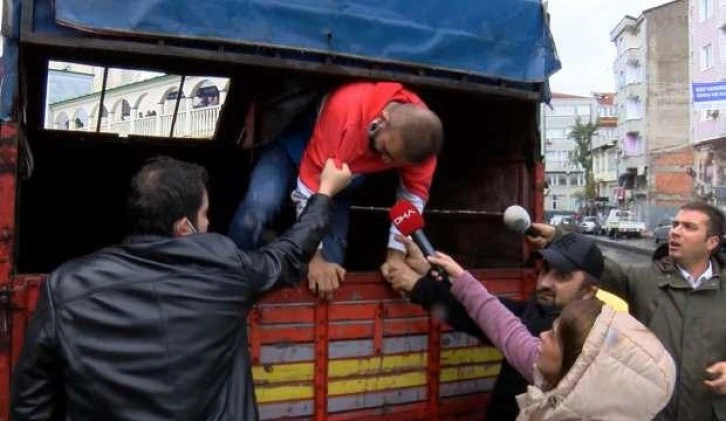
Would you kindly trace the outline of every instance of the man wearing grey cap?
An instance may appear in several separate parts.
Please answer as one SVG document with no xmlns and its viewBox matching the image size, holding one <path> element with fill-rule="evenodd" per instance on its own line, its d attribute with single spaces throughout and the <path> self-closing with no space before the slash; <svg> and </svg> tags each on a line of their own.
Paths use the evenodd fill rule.
<svg viewBox="0 0 726 421">
<path fill-rule="evenodd" d="M 598 280 L 603 271 L 603 256 L 592 239 L 578 234 L 566 234 L 556 239 L 546 248 L 536 252 L 535 257 L 539 257 L 542 267 L 538 274 L 535 295 L 525 302 L 501 297 L 500 301 L 521 320 L 529 332 L 535 337 L 552 328 L 552 323 L 559 315 L 562 308 L 571 302 L 583 298 L 591 298 L 596 294 Z M 438 281 L 431 273 L 431 267 L 415 244 L 409 239 L 399 235 L 398 240 L 406 245 L 407 253 L 404 264 L 392 267 L 387 279 L 396 290 L 408 293 L 411 301 L 429 310 L 438 309 L 444 320 L 455 329 L 472 335 L 487 343 L 491 343 L 463 306 L 451 293 L 451 284 L 447 281 Z M 515 396 L 526 391 L 527 381 L 505 360 L 502 364 L 487 410 L 487 419 L 500 420 L 515 420 L 519 412 Z"/>
</svg>

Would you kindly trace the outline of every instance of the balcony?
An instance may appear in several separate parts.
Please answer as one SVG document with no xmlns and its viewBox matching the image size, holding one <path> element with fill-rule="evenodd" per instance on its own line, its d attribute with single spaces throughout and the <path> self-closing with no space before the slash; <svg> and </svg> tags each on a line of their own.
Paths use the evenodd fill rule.
<svg viewBox="0 0 726 421">
<path fill-rule="evenodd" d="M 625 168 L 638 168 L 638 175 L 640 175 L 640 169 L 646 167 L 646 159 L 645 154 L 639 154 L 637 155 L 625 155 L 620 158 L 619 167 L 621 170 Z"/>
<path fill-rule="evenodd" d="M 639 65 L 643 63 L 643 55 L 641 51 L 640 47 L 631 47 L 622 52 L 621 56 L 619 58 L 621 66 L 627 64 L 634 65 Z"/>
<path fill-rule="evenodd" d="M 578 172 L 583 171 L 579 167 L 575 165 L 570 162 L 566 162 L 556 161 L 555 162 L 549 161 L 545 161 L 545 172 Z"/>
<path fill-rule="evenodd" d="M 626 133 L 643 133 L 644 123 L 642 118 L 631 118 L 629 119 L 622 119 L 619 123 L 618 131 L 623 134 Z"/>
<path fill-rule="evenodd" d="M 598 149 L 605 148 L 613 147 L 617 145 L 617 139 L 610 139 L 598 137 L 599 138 L 594 138 L 591 143 L 591 147 L 590 150 L 593 151 Z"/>
<path fill-rule="evenodd" d="M 618 93 L 620 97 L 624 99 L 633 98 L 639 98 L 641 102 L 644 100 L 645 92 L 645 84 L 641 81 L 631 81 L 620 89 Z"/>
<path fill-rule="evenodd" d="M 614 170 L 610 170 L 608 171 L 597 171 L 593 173 L 594 178 L 596 183 L 605 183 L 617 181 L 617 172 Z"/>
<path fill-rule="evenodd" d="M 174 129 L 174 137 L 195 138 L 208 138 L 213 136 L 216 126 L 221 106 L 214 105 L 205 107 L 179 111 Z M 134 135 L 147 136 L 168 136 L 171 129 L 173 114 L 157 115 L 115 122 L 108 122 L 106 118 L 102 119 L 100 132 L 116 133 L 122 136 Z M 95 125 L 91 124 L 84 128 L 75 130 L 95 131 Z"/>
</svg>

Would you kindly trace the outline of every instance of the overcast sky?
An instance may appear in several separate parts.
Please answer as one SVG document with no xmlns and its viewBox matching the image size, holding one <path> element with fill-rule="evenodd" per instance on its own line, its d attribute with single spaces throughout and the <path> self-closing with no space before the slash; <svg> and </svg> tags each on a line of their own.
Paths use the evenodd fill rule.
<svg viewBox="0 0 726 421">
<path fill-rule="evenodd" d="M 551 28 L 563 68 L 552 76 L 551 85 L 554 92 L 584 95 L 589 95 L 592 91 L 609 92 L 614 91 L 614 77 L 612 73 L 612 65 L 615 58 L 615 47 L 609 38 L 610 32 L 626 14 L 637 18 L 643 10 L 669 2 L 671 0 L 548 0 L 548 7 L 551 19 Z"/>
</svg>

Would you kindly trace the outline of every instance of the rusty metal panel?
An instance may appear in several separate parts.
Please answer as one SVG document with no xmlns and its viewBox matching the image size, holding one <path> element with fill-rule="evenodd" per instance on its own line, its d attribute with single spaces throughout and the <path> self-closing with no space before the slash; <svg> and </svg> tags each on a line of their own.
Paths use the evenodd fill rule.
<svg viewBox="0 0 726 421">
<path fill-rule="evenodd" d="M 11 279 L 13 268 L 13 253 L 15 242 L 15 217 L 16 181 L 18 150 L 18 135 L 17 128 L 14 124 L 0 123 L 0 288 L 6 290 L 7 294 L 4 298 L 7 302 L 5 308 L 0 316 L 0 355 L 0 417 L 4 417 L 9 411 L 10 377 L 12 362 L 12 351 L 13 339 L 16 334 L 12 329 L 13 323 L 13 303 Z"/>
<path fill-rule="evenodd" d="M 16 187 L 16 177 L 18 150 L 18 135 L 16 126 L 8 123 L 0 123 L 0 285 L 10 282 L 13 264 L 13 253 L 15 233 L 15 209 Z"/>
<path fill-rule="evenodd" d="M 460 332 L 455 332 L 422 314 L 421 309 L 404 301 L 385 284 L 377 273 L 355 273 L 350 276 L 337 300 L 330 303 L 319 303 L 305 288 L 278 291 L 264 298 L 255 310 L 260 314 L 258 330 L 263 333 L 260 350 L 260 364 L 254 364 L 253 371 L 261 416 L 265 419 L 285 417 L 312 417 L 316 419 L 355 419 L 370 414 L 377 419 L 385 414 L 396 413 L 412 419 L 443 419 L 451 413 L 464 414 L 463 408 L 445 405 L 445 400 L 489 392 L 499 371 L 501 356 L 494 348 L 480 346 L 477 339 Z M 528 269 L 476 271 L 494 290 L 517 298 L 523 289 L 521 283 L 530 276 Z M 327 329 L 327 342 L 317 335 Z"/>
</svg>

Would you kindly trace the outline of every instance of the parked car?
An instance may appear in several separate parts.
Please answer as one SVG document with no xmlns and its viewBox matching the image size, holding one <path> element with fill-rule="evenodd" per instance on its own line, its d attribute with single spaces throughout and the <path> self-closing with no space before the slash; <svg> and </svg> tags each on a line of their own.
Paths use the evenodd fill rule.
<svg viewBox="0 0 726 421">
<path fill-rule="evenodd" d="M 672 224 L 673 218 L 666 218 L 659 222 L 653 232 L 654 240 L 656 245 L 663 243 L 667 243 L 669 234 Z"/>
<path fill-rule="evenodd" d="M 600 234 L 602 230 L 602 226 L 600 222 L 596 216 L 587 216 L 583 218 L 583 221 L 579 225 L 582 233 L 589 234 Z"/>
<path fill-rule="evenodd" d="M 574 216 L 564 216 L 560 221 L 558 225 L 560 227 L 566 231 L 569 232 L 581 233 L 583 231 Z"/>
</svg>

